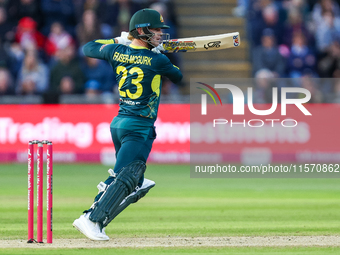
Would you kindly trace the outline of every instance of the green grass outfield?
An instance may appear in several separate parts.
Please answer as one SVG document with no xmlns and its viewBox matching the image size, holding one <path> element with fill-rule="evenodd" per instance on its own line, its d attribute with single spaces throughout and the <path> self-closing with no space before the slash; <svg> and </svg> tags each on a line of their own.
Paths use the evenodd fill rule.
<svg viewBox="0 0 340 255">
<path fill-rule="evenodd" d="M 174 254 L 207 254 L 211 255 L 218 254 L 243 255 L 243 254 L 262 255 L 325 255 L 323 254 L 332 255 L 339 255 L 339 249 L 331 247 L 329 248 L 280 248 L 250 248 L 246 247 L 238 248 L 210 248 L 204 247 L 202 248 L 151 248 L 137 249 L 131 248 L 105 249 L 96 250 L 94 249 L 51 249 L 47 251 L 46 249 L 0 249 L 0 254 L 5 255 L 29 255 L 47 255 L 45 254 L 53 255 L 70 254 L 74 255 L 111 254 L 127 255 L 128 254 L 140 255 L 151 254 L 149 255 L 165 254 L 169 255 Z"/>
<path fill-rule="evenodd" d="M 128 208 L 111 223 L 106 232 L 112 240 L 116 237 L 156 237 L 177 236 L 185 237 L 234 236 L 273 236 L 340 235 L 340 179 L 193 179 L 189 177 L 189 166 L 179 165 L 148 165 L 146 177 L 155 181 L 156 185 L 145 198 Z M 54 199 L 53 218 L 54 238 L 64 238 L 79 239 L 84 237 L 72 227 L 73 220 L 79 217 L 83 210 L 90 206 L 97 191 L 96 185 L 108 176 L 106 166 L 97 165 L 55 164 L 53 177 Z M 27 166 L 18 164 L 0 165 L 0 239 L 13 240 L 18 239 L 27 240 Z M 143 249 L 121 248 L 117 249 L 118 254 L 149 254 L 170 253 L 191 254 L 195 253 L 208 254 L 340 254 L 339 247 L 271 248 L 193 248 L 147 248 Z M 104 254 L 107 249 L 52 249 L 50 254 Z M 0 254 L 46 254 L 46 249 L 0 249 Z"/>
</svg>

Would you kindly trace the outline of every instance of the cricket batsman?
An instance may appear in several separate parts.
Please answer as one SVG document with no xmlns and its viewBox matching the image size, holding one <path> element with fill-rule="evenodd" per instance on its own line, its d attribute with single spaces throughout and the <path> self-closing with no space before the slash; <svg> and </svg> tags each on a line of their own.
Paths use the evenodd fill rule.
<svg viewBox="0 0 340 255">
<path fill-rule="evenodd" d="M 161 79 L 162 74 L 177 84 L 182 78 L 182 74 L 178 67 L 172 65 L 169 59 L 155 49 L 162 41 L 162 29 L 170 28 L 164 22 L 162 16 L 157 11 L 150 9 L 142 9 L 134 14 L 130 21 L 128 38 L 120 37 L 108 40 L 96 40 L 89 42 L 83 47 L 83 51 L 86 56 L 105 60 L 109 62 L 112 67 L 117 79 L 120 98 L 118 115 L 112 121 L 110 128 L 112 138 L 116 151 L 116 163 L 114 169 L 109 170 L 110 177 L 104 182 L 100 182 L 98 186 L 99 192 L 90 208 L 84 211 L 84 214 L 73 222 L 73 226 L 90 239 L 95 240 L 110 240 L 103 229 L 122 211 L 129 205 L 136 202 L 145 195 L 156 183 L 143 177 L 146 169 L 146 162 L 152 147 L 153 142 L 156 137 L 156 133 L 154 124 L 157 118 L 159 104 L 162 86 Z"/>
</svg>

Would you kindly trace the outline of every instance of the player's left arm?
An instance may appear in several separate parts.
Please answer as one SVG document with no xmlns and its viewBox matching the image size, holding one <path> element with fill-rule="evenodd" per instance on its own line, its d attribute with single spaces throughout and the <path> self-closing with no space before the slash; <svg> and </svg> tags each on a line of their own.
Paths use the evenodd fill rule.
<svg viewBox="0 0 340 255">
<path fill-rule="evenodd" d="M 83 46 L 83 52 L 86 56 L 94 58 L 104 59 L 108 59 L 108 57 L 111 57 L 108 50 L 108 49 L 112 47 L 107 47 L 108 45 L 117 44 L 121 44 L 127 46 L 132 42 L 128 39 L 129 32 L 122 32 L 120 37 L 117 37 L 113 39 L 100 39 L 92 41 Z"/>
<path fill-rule="evenodd" d="M 106 60 L 107 60 L 111 57 L 112 51 L 112 47 L 116 47 L 115 46 L 117 42 L 116 39 L 97 39 L 99 40 L 94 40 L 89 42 L 83 46 L 83 51 L 84 55 L 88 57 L 101 59 Z"/>
</svg>

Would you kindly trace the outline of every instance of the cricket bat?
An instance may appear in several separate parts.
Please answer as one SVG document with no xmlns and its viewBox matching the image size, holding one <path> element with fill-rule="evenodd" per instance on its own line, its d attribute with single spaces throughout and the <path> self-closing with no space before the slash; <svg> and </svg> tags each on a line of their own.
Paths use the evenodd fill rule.
<svg viewBox="0 0 340 255">
<path fill-rule="evenodd" d="M 230 33 L 215 35 L 195 37 L 176 39 L 172 39 L 163 41 L 163 46 L 164 50 L 160 49 L 164 53 L 189 52 L 208 51 L 219 50 L 236 47 L 240 45 L 240 39 L 239 32 Z"/>
</svg>

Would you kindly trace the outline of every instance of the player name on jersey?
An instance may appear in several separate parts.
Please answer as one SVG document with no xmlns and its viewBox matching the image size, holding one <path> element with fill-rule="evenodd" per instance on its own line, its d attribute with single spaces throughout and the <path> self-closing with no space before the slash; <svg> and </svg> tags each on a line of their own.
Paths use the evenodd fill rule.
<svg viewBox="0 0 340 255">
<path fill-rule="evenodd" d="M 139 56 L 124 54 L 118 53 L 120 52 L 115 52 L 113 56 L 113 60 L 124 63 L 136 64 L 140 64 L 147 65 L 151 66 L 151 62 L 152 58 L 151 57 L 143 56 Z"/>
</svg>

